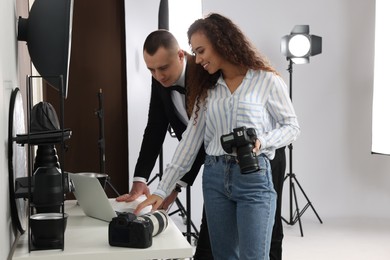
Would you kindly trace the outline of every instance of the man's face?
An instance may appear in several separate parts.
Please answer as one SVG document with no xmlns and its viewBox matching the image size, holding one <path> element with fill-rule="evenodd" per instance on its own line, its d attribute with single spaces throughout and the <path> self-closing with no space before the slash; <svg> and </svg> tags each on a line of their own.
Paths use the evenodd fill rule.
<svg viewBox="0 0 390 260">
<path fill-rule="evenodd" d="M 176 53 L 172 51 L 166 49 L 161 46 L 154 55 L 149 55 L 145 50 L 143 53 L 145 62 L 147 67 L 150 71 L 153 77 L 158 81 L 165 87 L 169 87 L 173 85 L 180 77 L 183 69 L 184 63 L 184 53 L 182 50 L 178 50 Z"/>
</svg>

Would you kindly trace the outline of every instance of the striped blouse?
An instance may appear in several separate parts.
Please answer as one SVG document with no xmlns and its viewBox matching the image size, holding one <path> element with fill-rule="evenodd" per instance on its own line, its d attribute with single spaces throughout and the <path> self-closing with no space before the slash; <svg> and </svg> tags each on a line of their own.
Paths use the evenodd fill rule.
<svg viewBox="0 0 390 260">
<path fill-rule="evenodd" d="M 168 166 L 154 194 L 164 198 L 173 190 L 176 182 L 190 169 L 203 142 L 205 143 L 206 154 L 217 156 L 226 154 L 221 145 L 220 140 L 221 135 L 229 134 L 237 127 L 255 128 L 257 136 L 261 143 L 260 153 L 264 154 L 270 159 L 274 159 L 275 149 L 289 144 L 294 141 L 299 134 L 300 130 L 295 112 L 285 82 L 275 73 L 258 70 L 248 70 L 240 86 L 232 94 L 221 76 L 217 82 L 216 87 L 208 91 L 208 96 L 198 112 L 198 116 L 194 125 L 194 116 L 192 116 L 182 139 L 177 147 L 171 162 Z"/>
</svg>

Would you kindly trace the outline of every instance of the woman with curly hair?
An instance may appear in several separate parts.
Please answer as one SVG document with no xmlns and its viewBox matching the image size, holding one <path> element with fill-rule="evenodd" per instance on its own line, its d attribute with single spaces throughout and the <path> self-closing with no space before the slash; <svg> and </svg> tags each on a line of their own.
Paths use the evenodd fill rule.
<svg viewBox="0 0 390 260">
<path fill-rule="evenodd" d="M 203 194 L 212 250 L 214 259 L 226 260 L 231 259 L 269 259 L 269 251 L 275 212 L 276 194 L 273 186 L 270 162 L 274 157 L 276 149 L 287 145 L 295 140 L 300 131 L 296 116 L 284 82 L 277 73 L 250 43 L 241 31 L 230 19 L 218 14 L 211 14 L 205 18 L 195 21 L 188 30 L 188 38 L 197 62 L 210 74 L 220 76 L 213 86 L 205 86 L 192 91 L 192 95 L 198 96 L 191 119 L 162 180 L 153 195 L 137 207 L 136 213 L 146 206 L 151 204 L 155 210 L 174 187 L 175 181 L 183 175 L 191 165 L 203 142 L 206 153 L 202 182 Z M 232 149 L 226 152 L 226 145 Z M 241 148 L 250 147 L 249 151 Z M 221 142 L 221 135 L 223 140 L 224 148 Z"/>
</svg>

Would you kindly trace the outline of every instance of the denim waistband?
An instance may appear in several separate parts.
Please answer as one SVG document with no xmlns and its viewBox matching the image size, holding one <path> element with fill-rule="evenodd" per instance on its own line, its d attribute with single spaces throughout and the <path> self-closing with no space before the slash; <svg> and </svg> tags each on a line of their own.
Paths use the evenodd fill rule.
<svg viewBox="0 0 390 260">
<path fill-rule="evenodd" d="M 238 162 L 237 157 L 238 156 L 228 155 L 230 154 L 226 154 L 224 155 L 216 156 L 212 156 L 210 157 L 214 157 L 217 162 L 220 161 L 232 163 L 236 163 Z"/>
<path fill-rule="evenodd" d="M 237 156 L 232 155 L 228 154 L 224 154 L 224 155 L 217 156 L 209 155 L 205 155 L 208 157 L 212 158 L 216 161 L 218 162 L 219 161 L 233 163 L 238 163 Z M 263 154 L 261 154 L 257 156 L 260 157 L 267 157 Z"/>
</svg>

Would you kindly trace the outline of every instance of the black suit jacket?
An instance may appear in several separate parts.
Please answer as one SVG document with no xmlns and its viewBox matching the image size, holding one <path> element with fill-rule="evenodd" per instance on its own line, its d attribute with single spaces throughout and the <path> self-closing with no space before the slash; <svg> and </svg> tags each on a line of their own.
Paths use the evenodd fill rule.
<svg viewBox="0 0 390 260">
<path fill-rule="evenodd" d="M 163 144 L 169 124 L 175 132 L 177 139 L 181 141 L 182 135 L 186 128 L 185 124 L 181 122 L 175 111 L 171 96 L 171 89 L 163 86 L 156 80 L 152 77 L 152 86 L 147 125 L 145 129 L 141 148 L 135 169 L 134 177 L 142 177 L 148 180 L 154 167 L 155 163 Z M 204 162 L 205 155 L 204 146 L 202 146 L 191 169 L 181 180 L 192 186 L 200 168 Z M 186 75 L 185 76 L 186 83 L 192 77 L 197 75 L 188 75 L 190 70 L 188 66 L 196 66 L 193 56 L 187 55 Z"/>
</svg>

